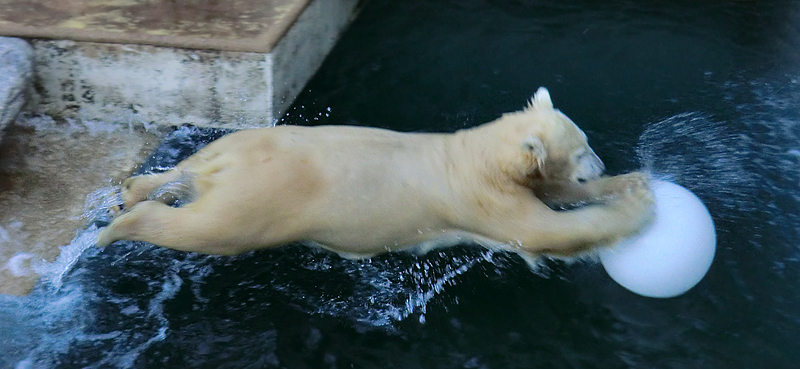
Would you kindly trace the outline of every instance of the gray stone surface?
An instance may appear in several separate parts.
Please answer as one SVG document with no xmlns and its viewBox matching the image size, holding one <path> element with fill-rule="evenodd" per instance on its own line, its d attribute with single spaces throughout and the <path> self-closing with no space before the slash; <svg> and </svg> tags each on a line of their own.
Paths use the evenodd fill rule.
<svg viewBox="0 0 800 369">
<path fill-rule="evenodd" d="M 15 119 L 17 115 L 25 103 L 27 94 L 31 81 L 33 73 L 32 65 L 33 55 L 33 49 L 26 41 L 16 38 L 0 37 L 0 139 L 2 139 L 3 131 L 8 124 Z"/>
</svg>

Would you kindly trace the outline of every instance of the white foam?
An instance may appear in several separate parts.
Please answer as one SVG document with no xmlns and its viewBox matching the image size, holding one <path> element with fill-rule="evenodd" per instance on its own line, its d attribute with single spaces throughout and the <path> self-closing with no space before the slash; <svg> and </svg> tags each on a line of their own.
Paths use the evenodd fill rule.
<svg viewBox="0 0 800 369">
<path fill-rule="evenodd" d="M 30 253 L 22 253 L 18 253 L 11 257 L 6 264 L 7 269 L 15 276 L 19 277 L 23 276 L 27 276 L 33 274 L 29 261 L 37 256 Z M 26 261 L 28 263 L 26 266 Z"/>
<path fill-rule="evenodd" d="M 1 226 L 0 227 L 0 241 L 5 242 L 6 242 L 10 241 L 10 237 L 8 232 Z"/>
<path fill-rule="evenodd" d="M 19 239 L 27 237 L 27 233 L 26 233 L 21 230 L 23 225 L 24 224 L 20 221 L 13 218 L 4 227 L 0 225 L 0 242 L 10 242 L 14 239 Z"/>
</svg>

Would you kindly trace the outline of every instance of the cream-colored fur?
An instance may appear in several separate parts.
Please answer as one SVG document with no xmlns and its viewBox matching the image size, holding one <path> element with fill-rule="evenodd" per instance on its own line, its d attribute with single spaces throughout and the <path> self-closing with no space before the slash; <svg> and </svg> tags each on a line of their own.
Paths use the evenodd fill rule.
<svg viewBox="0 0 800 369">
<path fill-rule="evenodd" d="M 635 233 L 651 219 L 653 202 L 646 177 L 640 173 L 600 178 L 604 166 L 588 145 L 585 134 L 565 115 L 553 108 L 547 89 L 541 88 L 523 111 L 508 113 L 493 122 L 451 134 L 401 133 L 382 129 L 339 126 L 304 127 L 288 126 L 241 131 L 217 140 L 166 173 L 139 176 L 128 179 L 122 186 L 125 211 L 102 231 L 97 245 L 106 246 L 119 239 L 144 241 L 179 250 L 228 255 L 300 241 L 310 241 L 346 255 L 368 256 L 436 240 L 472 238 L 483 244 L 507 244 L 534 256 L 543 253 L 567 256 Z M 546 203 L 590 201 L 590 205 L 567 211 L 553 211 Z M 179 208 L 168 206 L 176 195 L 193 197 L 191 203 Z"/>
</svg>

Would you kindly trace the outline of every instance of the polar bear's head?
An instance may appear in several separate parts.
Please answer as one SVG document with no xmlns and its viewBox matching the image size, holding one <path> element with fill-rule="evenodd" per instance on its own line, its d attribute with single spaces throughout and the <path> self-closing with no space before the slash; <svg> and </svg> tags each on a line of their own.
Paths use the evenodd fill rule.
<svg viewBox="0 0 800 369">
<path fill-rule="evenodd" d="M 500 141 L 507 150 L 501 160 L 506 161 L 505 169 L 511 171 L 510 175 L 515 176 L 523 175 L 525 181 L 532 180 L 566 180 L 574 182 L 582 182 L 598 178 L 605 169 L 602 162 L 589 145 L 585 133 L 570 119 L 553 106 L 548 90 L 542 87 L 536 92 L 525 109 L 517 112 L 504 114 L 496 123 L 501 133 Z"/>
</svg>

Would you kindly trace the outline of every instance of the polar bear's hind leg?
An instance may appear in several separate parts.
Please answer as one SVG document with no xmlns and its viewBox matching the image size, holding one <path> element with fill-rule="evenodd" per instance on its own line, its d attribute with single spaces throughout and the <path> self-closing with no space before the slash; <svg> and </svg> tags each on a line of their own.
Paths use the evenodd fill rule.
<svg viewBox="0 0 800 369">
<path fill-rule="evenodd" d="M 221 245 L 228 245 L 220 239 L 220 233 L 217 228 L 209 225 L 206 217 L 190 206 L 182 208 L 175 208 L 158 201 L 143 201 L 134 206 L 114 220 L 111 224 L 101 231 L 97 243 L 97 247 L 105 247 L 118 240 L 142 241 L 177 250 L 221 255 L 238 253 L 229 247 L 220 248 Z"/>
<path fill-rule="evenodd" d="M 198 196 L 197 190 L 194 181 L 196 174 L 186 171 L 181 171 L 177 179 L 168 182 L 152 190 L 147 196 L 147 200 L 154 201 L 158 201 L 168 205 L 171 205 L 179 201 L 183 204 L 193 202 Z"/>
<path fill-rule="evenodd" d="M 171 170 L 163 173 L 139 175 L 126 179 L 121 186 L 121 194 L 123 202 L 127 209 L 138 203 L 146 200 L 153 191 L 171 181 L 175 180 L 180 176 L 180 172 L 175 170 Z"/>
<path fill-rule="evenodd" d="M 162 202 L 166 204 L 171 204 L 180 199 L 190 202 L 196 199 L 197 193 L 195 182 L 196 174 L 183 170 L 172 170 L 162 173 L 141 175 L 129 178 L 123 182 L 121 189 L 123 202 L 126 208 L 130 208 L 137 203 L 147 200 L 153 200 Z"/>
</svg>

